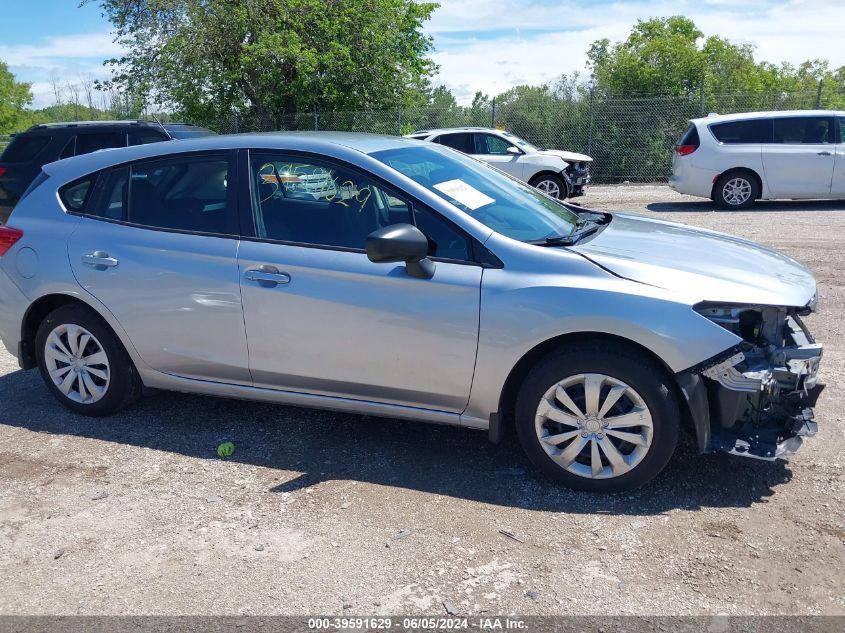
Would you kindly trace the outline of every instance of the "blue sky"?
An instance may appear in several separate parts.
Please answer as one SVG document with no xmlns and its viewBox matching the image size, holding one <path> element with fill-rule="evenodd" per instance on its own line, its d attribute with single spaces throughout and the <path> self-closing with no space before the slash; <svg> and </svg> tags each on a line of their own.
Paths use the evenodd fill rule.
<svg viewBox="0 0 845 633">
<path fill-rule="evenodd" d="M 623 39 L 637 19 L 678 14 L 690 16 L 706 34 L 717 34 L 737 42 L 752 42 L 757 48 L 757 58 L 776 63 L 783 61 L 798 63 L 808 58 L 828 58 L 834 67 L 845 65 L 845 47 L 842 43 L 842 30 L 845 19 L 845 0 L 441 0 L 441 5 L 425 28 L 435 41 L 434 59 L 441 67 L 435 82 L 447 85 L 464 104 L 470 100 L 476 89 L 495 94 L 520 83 L 539 83 L 552 80 L 564 73 L 583 71 L 590 42 L 600 38 Z M 20 79 L 32 82 L 37 108 L 53 102 L 51 78 L 77 83 L 84 77 L 106 78 L 108 74 L 101 61 L 120 53 L 95 2 L 78 8 L 78 0 L 0 0 L 0 59 L 5 60 Z"/>
</svg>

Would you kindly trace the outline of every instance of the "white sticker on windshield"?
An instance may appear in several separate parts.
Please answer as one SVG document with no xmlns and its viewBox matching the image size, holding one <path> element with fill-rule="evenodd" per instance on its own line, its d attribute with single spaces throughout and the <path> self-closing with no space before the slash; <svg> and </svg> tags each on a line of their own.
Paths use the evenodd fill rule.
<svg viewBox="0 0 845 633">
<path fill-rule="evenodd" d="M 475 210 L 481 207 L 495 202 L 495 200 L 460 179 L 455 179 L 432 185 L 434 188 L 445 194 L 471 210 Z"/>
</svg>

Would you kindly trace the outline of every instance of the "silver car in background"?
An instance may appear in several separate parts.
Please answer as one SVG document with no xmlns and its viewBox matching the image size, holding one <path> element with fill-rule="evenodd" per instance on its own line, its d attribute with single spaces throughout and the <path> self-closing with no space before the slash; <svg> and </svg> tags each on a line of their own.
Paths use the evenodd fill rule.
<svg viewBox="0 0 845 633">
<path fill-rule="evenodd" d="M 815 428 L 812 414 L 821 349 L 801 321 L 816 305 L 816 281 L 802 265 L 778 252 L 731 236 L 634 216 L 570 207 L 475 160 L 434 144 L 382 136 L 339 133 L 219 136 L 113 150 L 47 164 L 0 231 L 0 337 L 24 369 L 38 367 L 49 390 L 72 411 L 97 416 L 110 415 L 138 398 L 146 387 L 458 425 L 487 431 L 494 442 L 513 427 L 530 460 L 549 477 L 575 488 L 605 492 L 632 489 L 657 476 L 673 454 L 682 426 L 692 430 L 703 453 L 718 450 L 769 460 L 788 457 Z"/>
</svg>

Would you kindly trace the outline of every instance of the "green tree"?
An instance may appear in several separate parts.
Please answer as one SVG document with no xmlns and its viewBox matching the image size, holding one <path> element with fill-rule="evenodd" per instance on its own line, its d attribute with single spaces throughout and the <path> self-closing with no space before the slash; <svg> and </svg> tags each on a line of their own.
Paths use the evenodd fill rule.
<svg viewBox="0 0 845 633">
<path fill-rule="evenodd" d="M 6 63 L 0 61 L 0 134 L 8 134 L 20 131 L 31 124 L 30 112 L 25 108 L 32 102 L 31 84 L 16 81 L 14 74 L 9 71 Z"/>
<path fill-rule="evenodd" d="M 301 111 L 393 108 L 417 97 L 436 68 L 427 57 L 432 41 L 420 29 L 437 5 L 409 0 L 365 0 L 344 3 L 333 0 L 98 0 L 115 30 L 117 40 L 128 53 L 110 62 L 116 71 L 114 83 L 133 94 L 145 94 L 148 103 L 176 109 L 189 120 L 209 124 L 228 119 L 234 113 L 274 126 Z"/>
</svg>

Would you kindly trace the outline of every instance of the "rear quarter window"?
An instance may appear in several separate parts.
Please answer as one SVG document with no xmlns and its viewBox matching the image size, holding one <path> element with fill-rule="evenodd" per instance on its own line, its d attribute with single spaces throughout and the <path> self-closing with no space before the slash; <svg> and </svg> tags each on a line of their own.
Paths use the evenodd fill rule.
<svg viewBox="0 0 845 633">
<path fill-rule="evenodd" d="M 709 126 L 714 137 L 723 144 L 756 144 L 772 142 L 772 121 L 768 119 L 751 119 L 749 120 L 733 121 L 722 123 L 713 124 Z"/>
<path fill-rule="evenodd" d="M 676 145 L 688 145 L 699 146 L 700 142 L 698 130 L 695 124 L 690 124 L 685 132 L 678 141 Z"/>
<path fill-rule="evenodd" d="M 40 135 L 19 135 L 14 137 L 3 153 L 0 159 L 4 162 L 16 163 L 27 162 L 35 158 L 47 145 L 53 137 Z"/>
<path fill-rule="evenodd" d="M 97 176 L 96 173 L 79 179 L 63 186 L 59 190 L 59 195 L 60 199 L 67 210 L 73 212 L 80 212 L 84 210 L 91 196 Z"/>
</svg>

